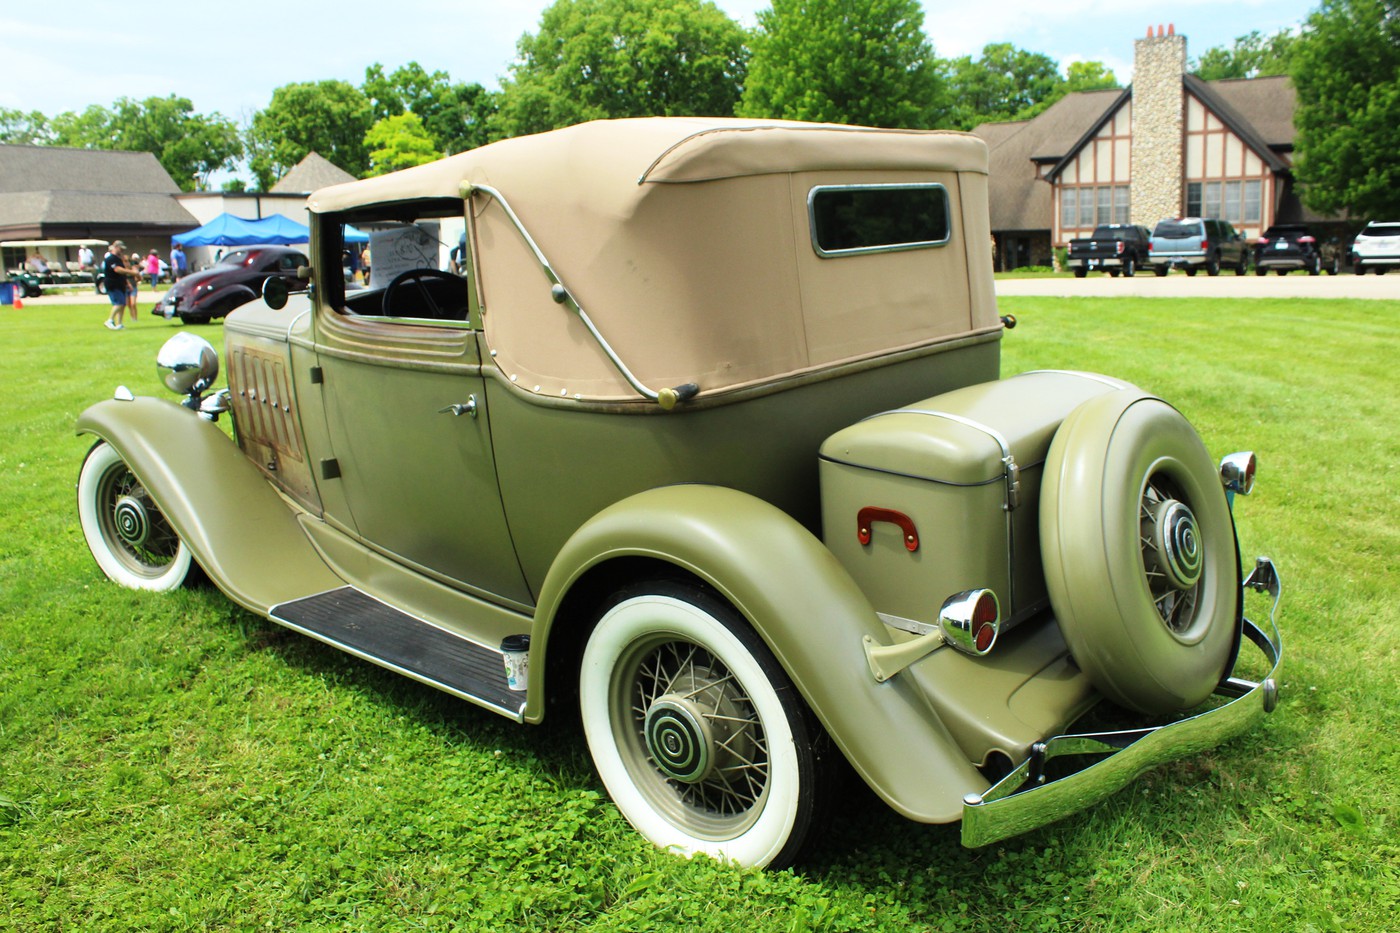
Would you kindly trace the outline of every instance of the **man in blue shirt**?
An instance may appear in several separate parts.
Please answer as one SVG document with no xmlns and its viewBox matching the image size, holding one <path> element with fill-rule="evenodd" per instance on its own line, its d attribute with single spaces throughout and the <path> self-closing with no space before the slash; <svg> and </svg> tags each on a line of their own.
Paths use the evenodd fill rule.
<svg viewBox="0 0 1400 933">
<path fill-rule="evenodd" d="M 177 243 L 173 245 L 170 255 L 170 265 L 172 281 L 177 281 L 185 276 L 187 269 L 187 263 L 186 256 L 181 245 Z"/>
</svg>

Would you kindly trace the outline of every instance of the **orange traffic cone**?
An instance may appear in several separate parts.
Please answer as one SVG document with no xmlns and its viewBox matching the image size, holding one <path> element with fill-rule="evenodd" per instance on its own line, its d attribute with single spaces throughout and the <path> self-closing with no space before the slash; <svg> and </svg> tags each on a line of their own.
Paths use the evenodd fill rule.
<svg viewBox="0 0 1400 933">
<path fill-rule="evenodd" d="M 16 292 L 13 298 L 13 307 L 18 310 L 23 308 L 23 300 L 20 293 Z"/>
</svg>

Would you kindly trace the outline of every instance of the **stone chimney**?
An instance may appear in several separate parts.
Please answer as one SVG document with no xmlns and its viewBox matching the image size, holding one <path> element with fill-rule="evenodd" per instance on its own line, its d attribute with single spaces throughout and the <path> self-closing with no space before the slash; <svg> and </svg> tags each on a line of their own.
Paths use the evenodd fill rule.
<svg viewBox="0 0 1400 933">
<path fill-rule="evenodd" d="M 1157 25 L 1155 34 L 1149 25 L 1146 38 L 1136 40 L 1132 95 L 1131 214 L 1133 222 L 1151 227 L 1159 220 L 1180 215 L 1183 210 L 1183 141 L 1184 101 L 1183 78 L 1186 67 L 1186 38 L 1175 34 L 1174 27 Z"/>
</svg>

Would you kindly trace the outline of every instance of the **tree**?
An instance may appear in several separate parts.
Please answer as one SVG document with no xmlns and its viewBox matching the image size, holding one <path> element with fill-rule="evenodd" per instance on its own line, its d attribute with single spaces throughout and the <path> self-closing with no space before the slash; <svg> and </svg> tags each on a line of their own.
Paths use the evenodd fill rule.
<svg viewBox="0 0 1400 933">
<path fill-rule="evenodd" d="M 171 95 L 165 98 L 151 97 L 139 102 L 129 98 L 119 98 L 109 109 L 93 104 L 80 113 L 65 112 L 48 121 L 48 141 L 56 145 L 84 148 L 151 152 L 183 190 L 195 190 L 212 172 L 231 167 L 244 152 L 237 126 L 217 113 L 207 115 L 196 113 L 190 100 Z"/>
<path fill-rule="evenodd" d="M 0 144 L 23 145 L 42 145 L 49 142 L 51 135 L 47 125 L 47 119 L 43 113 L 35 111 L 29 113 L 0 107 Z"/>
<path fill-rule="evenodd" d="M 1319 213 L 1348 212 L 1354 219 L 1400 217 L 1400 85 L 1400 0 L 1323 0 L 1319 9 L 1310 16 L 1294 49 L 1291 74 L 1297 92 L 1295 169 L 1306 205 Z"/>
<path fill-rule="evenodd" d="M 266 190 L 313 150 L 352 175 L 363 176 L 370 167 L 364 139 L 373 122 L 373 108 L 365 94 L 345 81 L 324 80 L 289 84 L 275 89 L 268 107 L 254 115 L 248 134 L 250 165 L 262 189 Z"/>
<path fill-rule="evenodd" d="M 981 57 L 974 62 L 969 55 L 948 61 L 950 98 L 954 101 L 949 123 L 955 128 L 969 130 L 980 123 L 1028 119 L 1035 116 L 1065 94 L 1065 87 L 1056 62 L 1046 55 L 1019 49 L 1010 43 L 994 43 L 984 46 Z"/>
<path fill-rule="evenodd" d="M 1076 61 L 1068 66 L 1063 87 L 1066 94 L 1084 91 L 1107 89 L 1116 89 L 1121 87 L 1114 73 L 1104 63 L 1097 61 Z"/>
<path fill-rule="evenodd" d="M 417 114 L 410 112 L 384 118 L 373 125 L 366 135 L 365 144 L 369 152 L 371 175 L 378 175 L 434 161 L 440 154 L 433 140 L 424 127 L 423 122 Z"/>
<path fill-rule="evenodd" d="M 1247 78 L 1287 74 L 1297 36 L 1287 30 L 1282 30 L 1270 36 L 1265 36 L 1256 30 L 1237 38 L 1232 47 L 1219 46 L 1208 49 L 1193 63 L 1192 72 L 1203 80 Z"/>
<path fill-rule="evenodd" d="M 410 112 L 418 116 L 440 154 L 453 154 L 487 143 L 487 121 L 496 109 L 495 96 L 476 83 L 453 83 L 446 72 L 438 71 L 428 73 L 414 60 L 386 75 L 379 62 L 368 66 L 362 90 L 370 101 L 375 121 Z"/>
<path fill-rule="evenodd" d="M 591 119 L 657 115 L 732 115 L 743 84 L 747 58 L 744 31 L 708 0 L 558 0 L 542 13 L 539 33 L 522 36 L 517 45 L 518 58 L 502 88 L 499 111 L 491 119 L 492 139 L 542 131 Z"/>
<path fill-rule="evenodd" d="M 738 115 L 892 127 L 925 128 L 936 126 L 946 105 L 933 48 L 924 32 L 922 6 L 915 0 L 774 0 L 771 8 L 758 13 L 758 31 L 752 38 L 753 56 Z"/>
</svg>

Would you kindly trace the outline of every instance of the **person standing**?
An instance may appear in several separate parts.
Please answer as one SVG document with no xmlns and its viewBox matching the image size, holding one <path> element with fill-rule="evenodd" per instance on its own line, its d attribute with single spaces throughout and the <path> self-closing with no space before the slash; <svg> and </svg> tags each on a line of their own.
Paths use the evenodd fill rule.
<svg viewBox="0 0 1400 933">
<path fill-rule="evenodd" d="M 157 251 L 151 248 L 144 264 L 144 270 L 153 291 L 157 286 L 160 276 L 160 260 Z"/>
<path fill-rule="evenodd" d="M 169 266 L 171 271 L 172 283 L 178 281 L 185 276 L 187 269 L 187 259 L 182 247 L 179 243 L 175 243 L 171 249 Z"/>
<path fill-rule="evenodd" d="M 122 252 L 125 248 L 125 244 L 118 240 L 111 243 L 104 257 L 102 265 L 103 280 L 112 309 L 108 319 L 104 323 L 108 329 L 117 330 L 123 329 L 122 318 L 127 305 L 127 283 L 130 277 L 136 275 L 136 270 L 127 266 Z"/>
<path fill-rule="evenodd" d="M 90 247 L 84 245 L 79 248 L 78 254 L 80 269 L 84 271 L 91 270 L 94 265 L 94 254 Z"/>
<path fill-rule="evenodd" d="M 142 271 L 142 259 L 138 253 L 131 252 L 129 262 L 129 273 L 126 296 L 127 310 L 132 323 L 136 322 L 137 314 L 137 299 Z"/>
</svg>

